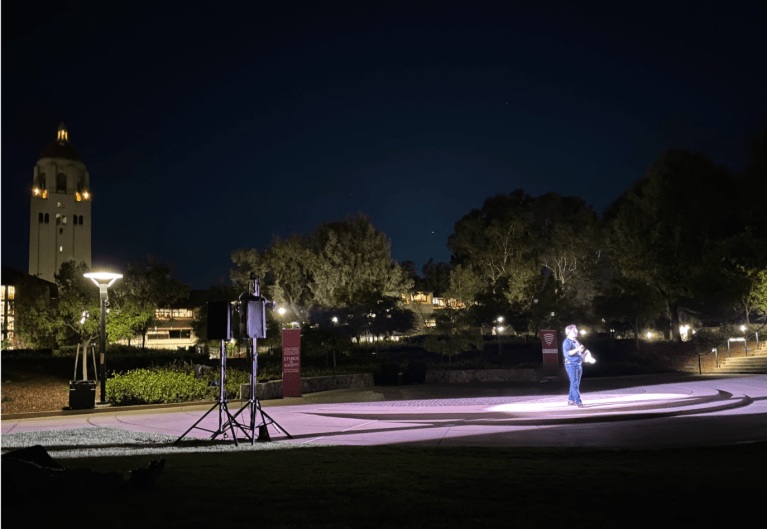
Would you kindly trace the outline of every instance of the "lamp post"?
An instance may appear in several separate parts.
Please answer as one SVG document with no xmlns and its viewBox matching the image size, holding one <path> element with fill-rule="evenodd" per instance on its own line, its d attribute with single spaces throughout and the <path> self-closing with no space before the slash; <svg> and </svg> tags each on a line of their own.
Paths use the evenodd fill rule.
<svg viewBox="0 0 767 529">
<path fill-rule="evenodd" d="M 84 274 L 84 277 L 90 279 L 99 287 L 100 297 L 100 358 L 99 371 L 101 394 L 101 398 L 98 404 L 106 404 L 106 382 L 105 359 L 106 337 L 105 325 L 106 321 L 106 312 L 107 290 L 116 280 L 122 278 L 122 274 L 107 272 L 90 272 Z"/>
<path fill-rule="evenodd" d="M 501 316 L 499 316 L 496 321 L 497 321 L 496 332 L 497 339 L 499 352 L 499 355 L 502 355 L 502 344 L 500 339 L 500 335 L 504 328 L 502 325 L 504 318 Z"/>
</svg>

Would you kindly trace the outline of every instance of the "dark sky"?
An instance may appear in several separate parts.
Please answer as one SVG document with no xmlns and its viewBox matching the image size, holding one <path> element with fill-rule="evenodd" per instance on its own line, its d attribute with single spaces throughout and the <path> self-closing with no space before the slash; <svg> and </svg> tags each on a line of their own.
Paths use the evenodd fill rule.
<svg viewBox="0 0 767 529">
<path fill-rule="evenodd" d="M 2 264 L 27 271 L 29 201 L 33 170 L 41 150 L 54 139 L 59 122 L 64 122 L 91 175 L 94 267 L 108 265 L 124 271 L 128 262 L 146 262 L 148 256 L 173 266 L 175 276 L 199 289 L 228 280 L 233 249 L 267 247 L 273 236 L 312 232 L 319 224 L 362 211 L 392 239 L 392 256 L 399 261 L 448 261 L 447 238 L 457 220 L 491 196 L 521 188 L 535 197 L 547 192 L 581 196 L 600 214 L 667 148 L 690 148 L 737 172 L 747 161 L 746 141 L 767 119 L 765 2 L 616 3 L 617 11 L 546 2 L 526 2 L 536 7 L 512 8 L 505 2 L 256 2 L 244 9 L 225 2 L 178 3 L 175 10 L 160 2 L 30 2 L 2 9 Z"/>
</svg>

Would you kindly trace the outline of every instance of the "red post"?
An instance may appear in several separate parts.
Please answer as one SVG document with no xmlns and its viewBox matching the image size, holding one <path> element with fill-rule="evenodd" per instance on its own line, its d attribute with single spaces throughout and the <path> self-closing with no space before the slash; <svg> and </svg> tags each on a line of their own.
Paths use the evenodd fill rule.
<svg viewBox="0 0 767 529">
<path fill-rule="evenodd" d="M 300 329 L 283 329 L 282 365 L 283 377 L 283 397 L 301 397 L 300 364 Z"/>
</svg>

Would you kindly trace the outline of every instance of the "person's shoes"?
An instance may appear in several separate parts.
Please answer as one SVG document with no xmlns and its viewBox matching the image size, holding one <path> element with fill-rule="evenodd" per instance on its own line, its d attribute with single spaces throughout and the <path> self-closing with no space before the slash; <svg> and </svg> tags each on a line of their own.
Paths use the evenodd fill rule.
<svg viewBox="0 0 767 529">
<path fill-rule="evenodd" d="M 576 404 L 574 401 L 568 400 L 568 406 L 572 406 Z"/>
<path fill-rule="evenodd" d="M 576 405 L 580 408 L 584 408 L 585 407 L 583 403 L 579 403 Z"/>
</svg>

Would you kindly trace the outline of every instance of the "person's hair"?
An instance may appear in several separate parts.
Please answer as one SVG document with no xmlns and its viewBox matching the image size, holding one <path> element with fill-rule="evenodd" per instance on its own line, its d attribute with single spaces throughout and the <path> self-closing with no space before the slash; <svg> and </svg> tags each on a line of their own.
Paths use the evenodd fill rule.
<svg viewBox="0 0 767 529">
<path fill-rule="evenodd" d="M 573 324 L 566 327 L 565 332 L 566 334 L 570 332 L 571 331 L 575 331 L 577 328 L 577 326 Z"/>
</svg>

